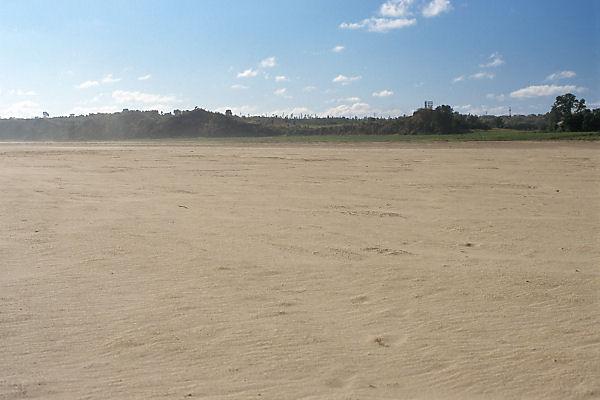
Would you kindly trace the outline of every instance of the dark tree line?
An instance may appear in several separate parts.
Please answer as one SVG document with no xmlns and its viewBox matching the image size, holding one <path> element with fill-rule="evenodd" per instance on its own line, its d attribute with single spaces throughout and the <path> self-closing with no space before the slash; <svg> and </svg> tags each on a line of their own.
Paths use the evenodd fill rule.
<svg viewBox="0 0 600 400">
<path fill-rule="evenodd" d="M 109 114 L 91 114 L 86 116 L 28 119 L 0 119 L 0 139 L 35 140 L 112 140 L 154 138 L 229 137 L 258 136 L 276 135 L 277 133 L 270 128 L 248 123 L 238 118 L 229 118 L 222 114 L 211 112 L 201 109 L 197 109 L 190 111 L 183 111 L 176 114 L 161 114 L 156 111 L 126 111 Z"/>
<path fill-rule="evenodd" d="M 587 108 L 584 98 L 579 100 L 572 94 L 566 94 L 557 97 L 548 117 L 549 129 L 556 130 L 578 132 L 585 132 L 600 131 L 600 109 L 591 110 Z"/>
<path fill-rule="evenodd" d="M 21 140 L 109 140 L 155 138 L 232 137 L 248 137 L 290 135 L 375 135 L 456 134 L 495 128 L 526 130 L 600 131 L 600 109 L 588 110 L 584 99 L 579 100 L 572 94 L 559 95 L 549 113 L 541 115 L 515 116 L 507 117 L 465 115 L 454 111 L 450 106 L 443 105 L 433 109 L 423 108 L 414 112 L 412 116 L 403 116 L 395 118 L 370 118 L 318 117 L 302 116 L 293 118 L 272 116 L 268 117 L 236 117 L 199 109 L 162 114 L 156 111 L 126 111 L 110 114 L 91 114 L 86 116 L 27 119 L 0 119 L 0 139 Z"/>
</svg>

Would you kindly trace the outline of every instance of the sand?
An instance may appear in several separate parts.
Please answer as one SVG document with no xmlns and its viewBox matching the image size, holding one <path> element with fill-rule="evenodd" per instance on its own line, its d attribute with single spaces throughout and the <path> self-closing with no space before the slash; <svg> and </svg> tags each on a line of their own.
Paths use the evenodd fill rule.
<svg viewBox="0 0 600 400">
<path fill-rule="evenodd" d="M 496 143 L 367 145 L 292 145 L 185 142 L 0 144 L 0 400 L 9 399 L 525 399 L 588 399 L 600 397 L 600 143 Z"/>
</svg>

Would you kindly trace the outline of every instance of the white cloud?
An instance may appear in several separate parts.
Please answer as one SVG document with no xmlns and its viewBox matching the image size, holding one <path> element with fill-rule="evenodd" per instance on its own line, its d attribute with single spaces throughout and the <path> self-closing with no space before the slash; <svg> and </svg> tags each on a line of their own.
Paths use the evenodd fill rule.
<svg viewBox="0 0 600 400">
<path fill-rule="evenodd" d="M 505 96 L 504 94 L 500 94 L 496 95 L 497 94 L 489 93 L 491 94 L 486 94 L 486 98 L 490 100 L 494 100 L 499 101 L 501 102 L 505 100 Z"/>
<path fill-rule="evenodd" d="M 103 77 L 101 81 L 103 84 L 107 84 L 114 83 L 121 81 L 121 79 L 119 78 L 115 78 L 114 79 L 113 74 L 107 74 L 107 75 Z"/>
<path fill-rule="evenodd" d="M 600 101 L 596 101 L 587 104 L 588 108 L 593 109 L 595 109 L 600 108 Z"/>
<path fill-rule="evenodd" d="M 5 118 L 25 118 L 42 117 L 42 111 L 41 107 L 38 103 L 28 100 L 18 102 L 14 103 L 4 108 L 0 108 L 0 117 Z"/>
<path fill-rule="evenodd" d="M 372 96 L 381 98 L 388 97 L 392 96 L 394 93 L 393 91 L 387 90 L 381 90 L 383 91 L 375 92 L 372 95 Z"/>
<path fill-rule="evenodd" d="M 278 88 L 280 89 L 276 89 L 274 92 L 275 95 L 278 96 L 286 98 L 291 98 L 287 93 L 287 88 Z"/>
<path fill-rule="evenodd" d="M 96 95 L 89 100 L 84 100 L 77 105 L 79 105 L 96 104 L 102 101 L 105 97 L 105 93 L 100 93 Z"/>
<path fill-rule="evenodd" d="M 272 68 L 276 66 L 277 64 L 276 57 L 268 57 L 260 62 L 260 66 L 263 68 Z"/>
<path fill-rule="evenodd" d="M 346 103 L 357 103 L 361 102 L 361 98 L 359 97 L 347 97 L 349 98 L 345 98 L 337 99 L 337 102 Z"/>
<path fill-rule="evenodd" d="M 563 79 L 568 79 L 576 77 L 576 72 L 570 70 L 564 70 L 566 71 L 561 71 L 551 74 L 545 79 L 551 81 Z"/>
<path fill-rule="evenodd" d="M 107 74 L 100 80 L 89 80 L 81 83 L 81 84 L 74 86 L 78 89 L 87 89 L 100 86 L 102 84 L 110 84 L 115 83 L 121 81 L 121 79 L 119 78 L 114 78 L 113 74 Z"/>
<path fill-rule="evenodd" d="M 379 11 L 380 15 L 387 17 L 393 17 L 395 18 L 408 16 L 412 14 L 410 9 L 414 2 L 414 0 L 389 0 L 382 4 Z"/>
<path fill-rule="evenodd" d="M 231 86 L 231 89 L 236 90 L 245 90 L 249 88 L 250 87 L 243 85 L 239 84 L 235 84 Z"/>
<path fill-rule="evenodd" d="M 448 12 L 452 10 L 452 6 L 450 0 L 433 0 L 425 6 L 422 10 L 422 16 L 429 18 L 437 16 L 443 13 Z"/>
<path fill-rule="evenodd" d="M 250 68 L 245 70 L 244 71 L 237 74 L 237 78 L 250 78 L 255 77 L 258 75 L 258 71 Z"/>
<path fill-rule="evenodd" d="M 362 102 L 360 97 L 352 96 L 354 97 L 350 97 L 333 99 L 326 101 L 326 103 L 350 103 L 350 104 Z"/>
<path fill-rule="evenodd" d="M 453 79 L 453 83 L 463 82 L 467 79 L 474 80 L 493 79 L 495 78 L 495 73 L 483 72 L 479 72 L 468 76 L 464 75 L 459 76 Z"/>
<path fill-rule="evenodd" d="M 488 62 L 480 65 L 481 68 L 493 68 L 498 67 L 504 64 L 505 64 L 505 62 L 503 58 L 499 53 L 495 52 L 488 57 Z"/>
<path fill-rule="evenodd" d="M 337 117 L 343 117 L 366 116 L 371 112 L 371 108 L 369 104 L 360 102 L 349 105 L 347 104 L 343 104 L 333 108 L 328 109 L 325 113 L 325 115 Z"/>
<path fill-rule="evenodd" d="M 140 81 L 144 81 L 148 80 L 152 78 L 152 75 L 150 74 L 146 74 L 148 75 L 144 75 L 137 78 Z"/>
<path fill-rule="evenodd" d="M 243 105 L 238 107 L 232 106 L 220 107 L 215 110 L 217 112 L 225 114 L 226 110 L 232 110 L 233 115 L 255 115 L 257 114 L 257 110 L 256 106 L 250 105 Z"/>
<path fill-rule="evenodd" d="M 478 106 L 474 106 L 470 104 L 457 106 L 456 105 L 455 110 L 463 114 L 482 115 L 503 115 L 508 114 L 508 107 L 504 106 L 489 107 L 485 105 Z"/>
<path fill-rule="evenodd" d="M 344 51 L 345 50 L 345 46 L 342 45 L 338 45 L 332 48 L 332 52 L 336 53 L 340 53 Z"/>
<path fill-rule="evenodd" d="M 367 19 L 363 20 L 363 21 L 355 23 L 350 23 L 344 22 L 339 25 L 339 28 L 344 29 L 353 30 L 357 30 L 365 27 L 367 23 Z"/>
<path fill-rule="evenodd" d="M 77 115 L 83 115 L 99 113 L 113 113 L 121 111 L 122 107 L 118 107 L 113 105 L 109 105 L 105 106 L 77 106 L 71 109 L 69 113 Z"/>
<path fill-rule="evenodd" d="M 572 85 L 566 85 L 562 86 L 556 85 L 532 85 L 512 92 L 510 95 L 513 98 L 529 98 L 562 95 L 568 93 L 573 93 L 582 92 L 586 90 L 585 88 Z"/>
<path fill-rule="evenodd" d="M 276 76 L 275 79 L 276 82 L 286 82 L 290 80 L 285 76 L 281 75 L 280 76 Z"/>
<path fill-rule="evenodd" d="M 76 85 L 77 90 L 78 89 L 86 89 L 99 86 L 100 84 L 100 82 L 93 80 L 89 80 L 87 81 L 80 83 L 82 84 Z"/>
<path fill-rule="evenodd" d="M 15 95 L 20 97 L 24 97 L 37 96 L 37 92 L 30 90 L 12 89 L 7 92 L 7 95 Z"/>
<path fill-rule="evenodd" d="M 156 94 L 144 93 L 137 91 L 127 91 L 117 90 L 112 93 L 112 98 L 118 103 L 135 103 L 152 104 L 156 104 L 173 103 L 178 101 L 176 97 L 172 96 L 168 96 L 160 95 Z"/>
<path fill-rule="evenodd" d="M 378 32 L 383 33 L 412 26 L 416 24 L 418 20 L 414 17 L 413 7 L 417 2 L 414 0 L 386 0 L 380 7 L 376 15 L 357 22 L 344 22 L 339 25 L 339 28 L 344 29 L 356 30 L 363 29 L 372 32 Z M 422 7 L 421 14 L 425 17 L 432 17 L 451 11 L 452 7 L 450 0 L 432 0 Z"/>
<path fill-rule="evenodd" d="M 350 77 L 343 75 L 340 74 L 332 80 L 335 83 L 339 83 L 343 85 L 347 85 L 351 83 L 359 80 L 363 78 L 360 76 L 354 76 Z"/>
<path fill-rule="evenodd" d="M 313 86 L 307 86 L 303 88 L 302 91 L 308 93 L 313 92 L 317 90 L 317 87 Z"/>
<path fill-rule="evenodd" d="M 313 114 L 313 111 L 306 107 L 292 107 L 294 108 L 290 108 L 275 110 L 271 111 L 268 115 L 291 115 L 298 116 L 306 114 Z"/>
<path fill-rule="evenodd" d="M 354 23 L 343 23 L 338 26 L 342 29 L 348 29 L 352 30 L 365 29 L 370 32 L 386 33 L 392 30 L 399 29 L 411 26 L 417 23 L 416 19 L 400 18 L 396 19 L 390 18 L 380 18 L 373 17 Z"/>
<path fill-rule="evenodd" d="M 476 80 L 489 79 L 493 79 L 495 78 L 495 74 L 494 73 L 484 72 L 479 72 L 469 76 L 470 79 Z"/>
</svg>

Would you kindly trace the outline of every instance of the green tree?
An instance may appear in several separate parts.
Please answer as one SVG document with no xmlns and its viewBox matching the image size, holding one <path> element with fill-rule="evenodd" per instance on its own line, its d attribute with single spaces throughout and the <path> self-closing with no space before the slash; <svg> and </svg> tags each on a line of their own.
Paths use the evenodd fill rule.
<svg viewBox="0 0 600 400">
<path fill-rule="evenodd" d="M 582 131 L 584 126 L 585 113 L 588 111 L 585 103 L 585 99 L 578 100 L 575 95 L 568 93 L 564 95 L 556 97 L 556 100 L 550 112 L 549 121 L 550 126 L 548 127 L 552 130 L 577 131 Z"/>
</svg>

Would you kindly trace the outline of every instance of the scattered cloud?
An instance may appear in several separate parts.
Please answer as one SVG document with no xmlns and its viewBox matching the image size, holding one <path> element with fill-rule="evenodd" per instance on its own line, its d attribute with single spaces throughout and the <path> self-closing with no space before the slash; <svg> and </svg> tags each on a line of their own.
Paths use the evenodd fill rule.
<svg viewBox="0 0 600 400">
<path fill-rule="evenodd" d="M 87 80 L 89 81 L 85 81 L 76 86 L 77 89 L 88 89 L 94 87 L 96 87 L 100 85 L 100 82 L 99 82 L 95 80 Z"/>
<path fill-rule="evenodd" d="M 412 15 L 411 8 L 415 0 L 389 0 L 381 5 L 379 12 L 380 15 L 386 17 L 398 18 L 399 17 L 404 17 Z"/>
<path fill-rule="evenodd" d="M 342 45 L 338 45 L 332 48 L 332 52 L 336 53 L 340 53 L 344 51 L 345 50 L 345 46 Z"/>
<path fill-rule="evenodd" d="M 422 15 L 427 18 L 434 17 L 452 10 L 452 6 L 450 0 L 433 0 L 427 4 L 422 10 Z"/>
<path fill-rule="evenodd" d="M 381 90 L 383 91 L 375 92 L 371 95 L 374 97 L 376 97 L 383 98 L 393 96 L 394 94 L 394 92 L 389 90 Z"/>
<path fill-rule="evenodd" d="M 145 93 L 137 91 L 129 91 L 117 90 L 112 93 L 112 98 L 118 103 L 132 103 L 153 104 L 157 104 L 174 103 L 178 101 L 176 97 L 172 96 L 167 96 L 155 94 Z"/>
<path fill-rule="evenodd" d="M 107 94 L 103 93 L 100 93 L 92 98 L 89 102 L 92 103 L 96 103 L 100 101 Z"/>
<path fill-rule="evenodd" d="M 470 79 L 477 80 L 489 79 L 493 79 L 495 78 L 495 74 L 494 73 L 484 72 L 479 72 L 469 76 Z"/>
<path fill-rule="evenodd" d="M 115 83 L 121 81 L 121 79 L 119 78 L 114 78 L 113 74 L 106 74 L 102 79 L 98 80 L 88 80 L 83 82 L 78 85 L 74 86 L 78 89 L 87 89 L 100 86 L 102 84 L 110 84 Z"/>
<path fill-rule="evenodd" d="M 280 75 L 278 76 L 276 76 L 275 79 L 276 82 L 288 82 L 289 80 L 286 76 Z"/>
<path fill-rule="evenodd" d="M 352 76 L 350 77 L 343 75 L 340 74 L 332 80 L 334 83 L 338 83 L 342 85 L 348 85 L 353 82 L 354 82 L 359 80 L 363 78 L 360 76 Z"/>
<path fill-rule="evenodd" d="M 279 88 L 274 91 L 274 95 L 287 99 L 291 99 L 292 97 L 288 95 L 288 91 L 287 88 Z"/>
<path fill-rule="evenodd" d="M 249 89 L 249 87 L 244 85 L 239 84 L 235 84 L 231 86 L 231 89 L 236 90 L 244 90 Z"/>
<path fill-rule="evenodd" d="M 238 79 L 241 78 L 252 78 L 257 77 L 261 69 L 273 68 L 277 66 L 277 59 L 274 57 L 267 57 L 259 63 L 258 69 L 249 68 L 237 74 Z M 266 80 L 271 78 L 267 72 L 263 71 Z"/>
<path fill-rule="evenodd" d="M 118 112 L 122 110 L 122 108 L 114 105 L 108 105 L 104 106 L 77 106 L 70 110 L 69 114 L 82 115 L 92 114 L 99 113 L 113 113 Z"/>
<path fill-rule="evenodd" d="M 40 105 L 33 101 L 27 100 L 16 102 L 4 108 L 0 108 L 0 117 L 5 118 L 26 118 L 41 117 L 43 112 Z"/>
<path fill-rule="evenodd" d="M 489 93 L 491 94 L 486 94 L 486 98 L 490 100 L 500 101 L 501 102 L 505 100 L 506 96 L 503 94 L 497 94 Z"/>
<path fill-rule="evenodd" d="M 107 74 L 102 78 L 101 83 L 105 84 L 116 83 L 120 81 L 122 80 L 119 78 L 115 78 L 114 79 L 113 74 Z"/>
<path fill-rule="evenodd" d="M 256 115 L 258 111 L 257 107 L 252 105 L 243 105 L 241 106 L 230 106 L 220 107 L 215 110 L 215 111 L 223 114 L 228 110 L 232 110 L 233 115 Z"/>
<path fill-rule="evenodd" d="M 338 26 L 342 29 L 357 30 L 364 29 L 370 32 L 386 33 L 386 32 L 411 26 L 417 23 L 416 19 L 400 18 L 396 19 L 388 18 L 381 18 L 371 17 L 358 22 L 352 23 L 343 23 Z"/>
<path fill-rule="evenodd" d="M 237 78 L 252 78 L 257 77 L 260 71 L 264 75 L 265 79 L 270 79 L 270 75 L 264 70 L 266 69 L 273 68 L 277 66 L 277 62 L 276 57 L 269 57 L 262 60 L 258 65 L 257 69 L 249 68 L 237 74 Z"/>
<path fill-rule="evenodd" d="M 568 79 L 576 77 L 576 72 L 570 70 L 566 70 L 564 71 L 560 71 L 552 74 L 547 77 L 546 80 L 550 81 L 554 81 L 564 79 Z"/>
<path fill-rule="evenodd" d="M 137 78 L 140 81 L 144 81 L 149 80 L 153 77 L 152 76 L 151 74 L 146 74 L 148 75 L 144 75 Z"/>
<path fill-rule="evenodd" d="M 244 70 L 244 71 L 237 74 L 237 78 L 250 78 L 255 77 L 258 75 L 258 71 L 251 68 Z"/>
<path fill-rule="evenodd" d="M 306 107 L 292 107 L 294 108 L 290 108 L 275 110 L 271 111 L 268 115 L 276 115 L 280 116 L 291 115 L 297 116 L 309 114 L 314 114 L 313 111 Z"/>
<path fill-rule="evenodd" d="M 27 97 L 36 96 L 39 94 L 35 91 L 31 90 L 11 89 L 6 92 L 7 95 L 23 97 Z"/>
<path fill-rule="evenodd" d="M 488 57 L 488 62 L 480 65 L 481 68 L 493 68 L 498 67 L 504 64 L 505 64 L 505 62 L 503 58 L 499 53 L 495 52 Z"/>
<path fill-rule="evenodd" d="M 471 80 L 475 80 L 494 79 L 496 76 L 496 74 L 491 72 L 485 71 L 481 71 L 470 75 L 461 75 L 453 79 L 452 82 L 455 83 L 462 82 L 468 79 Z M 495 68 L 505 64 L 505 62 L 501 54 L 494 52 L 488 57 L 487 62 L 479 65 L 480 68 Z"/>
<path fill-rule="evenodd" d="M 328 109 L 325 113 L 325 115 L 337 117 L 344 117 L 365 116 L 371 113 L 371 109 L 370 105 L 366 103 L 359 102 L 352 104 L 344 104 Z"/>
<path fill-rule="evenodd" d="M 471 75 L 462 75 L 455 78 L 454 78 L 452 82 L 455 83 L 462 82 L 468 79 L 471 80 L 495 79 L 495 75 L 494 73 L 484 72 L 479 72 Z"/>
<path fill-rule="evenodd" d="M 568 93 L 575 93 L 582 92 L 586 90 L 585 88 L 572 85 L 532 85 L 527 87 L 514 91 L 510 93 L 510 97 L 515 98 L 529 98 L 551 96 L 555 96 L 562 95 Z"/>
<path fill-rule="evenodd" d="M 595 102 L 591 102 L 587 104 L 590 109 L 593 109 L 600 108 L 600 101 L 593 101 Z"/>
<path fill-rule="evenodd" d="M 318 88 L 314 86 L 305 86 L 302 90 L 303 92 L 310 93 L 316 91 Z"/>
<path fill-rule="evenodd" d="M 361 98 L 359 97 L 353 96 L 355 97 L 351 97 L 332 99 L 327 101 L 326 103 L 356 103 L 361 102 Z"/>
<path fill-rule="evenodd" d="M 418 3 L 414 0 L 386 0 L 380 7 L 376 15 L 357 22 L 344 22 L 339 25 L 340 29 L 361 30 L 383 33 L 412 26 L 416 24 L 417 20 L 414 16 L 413 7 Z M 453 9 L 450 0 L 433 0 L 425 4 L 421 11 L 422 16 L 429 18 L 448 12 Z"/>
<path fill-rule="evenodd" d="M 272 68 L 276 66 L 277 64 L 276 57 L 268 57 L 260 62 L 260 66 L 263 68 Z"/>
<path fill-rule="evenodd" d="M 503 115 L 508 114 L 508 106 L 501 106 L 489 107 L 485 105 L 475 106 L 470 104 L 464 105 L 456 106 L 455 110 L 460 112 L 464 114 L 481 115 Z"/>
</svg>

